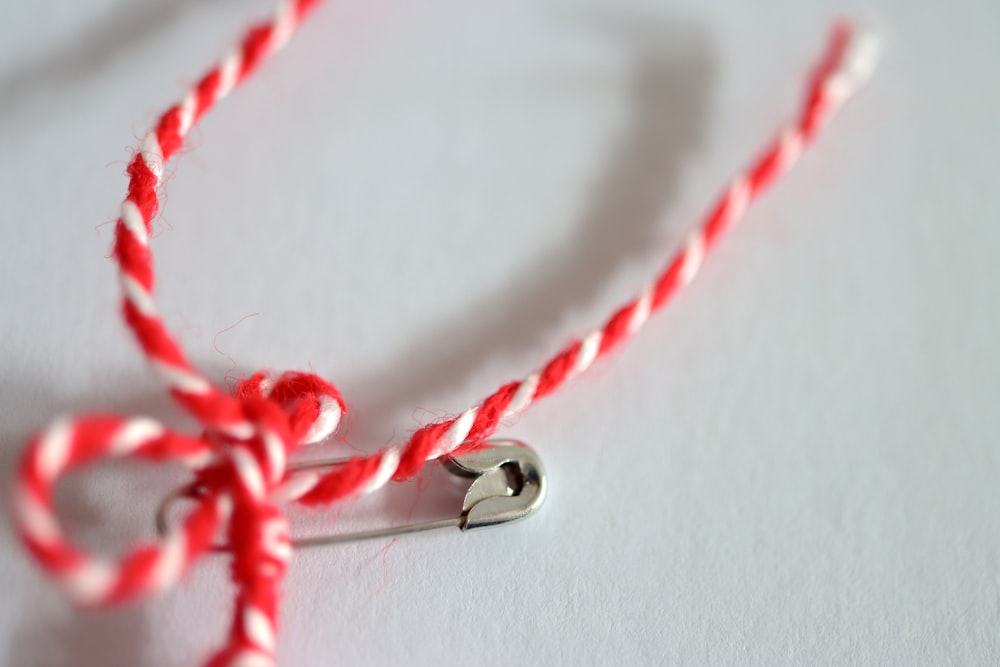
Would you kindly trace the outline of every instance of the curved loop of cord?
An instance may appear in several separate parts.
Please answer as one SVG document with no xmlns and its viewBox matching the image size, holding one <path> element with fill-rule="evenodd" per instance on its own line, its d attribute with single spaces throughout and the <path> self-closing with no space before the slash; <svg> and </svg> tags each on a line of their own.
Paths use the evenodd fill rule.
<svg viewBox="0 0 1000 667">
<path fill-rule="evenodd" d="M 323 440 L 337 429 L 346 406 L 335 387 L 314 374 L 289 372 L 278 375 L 261 372 L 239 383 L 233 396 L 219 390 L 190 363 L 160 317 L 153 297 L 154 273 L 149 241 L 151 222 L 157 216 L 164 164 L 179 148 L 196 121 L 283 44 L 318 0 L 283 1 L 273 19 L 249 28 L 240 44 L 161 117 L 128 167 L 129 185 L 116 227 L 115 252 L 123 295 L 123 315 L 155 371 L 162 377 L 174 398 L 206 427 L 201 438 L 172 433 L 152 420 L 111 416 L 90 416 L 58 421 L 32 440 L 26 451 L 15 490 L 14 514 L 20 536 L 37 560 L 82 604 L 110 604 L 169 586 L 209 547 L 217 531 L 224 530 L 233 552 L 232 576 L 239 592 L 229 639 L 208 665 L 272 665 L 274 660 L 278 591 L 291 551 L 287 523 L 276 503 L 293 500 L 314 506 L 374 491 L 392 479 L 411 478 L 426 462 L 462 448 L 474 447 L 493 434 L 504 419 L 517 414 L 585 369 L 635 332 L 700 270 L 705 255 L 762 191 L 793 164 L 831 114 L 867 80 L 875 63 L 875 42 L 843 22 L 835 26 L 828 49 L 812 75 L 801 110 L 744 174 L 734 180 L 679 252 L 638 296 L 620 308 L 600 327 L 567 346 L 528 377 L 507 384 L 456 417 L 429 424 L 415 431 L 408 441 L 368 456 L 359 456 L 326 474 L 288 475 L 287 458 L 298 446 Z M 137 546 L 116 561 L 96 558 L 66 538 L 53 509 L 53 487 L 63 474 L 104 457 L 127 457 L 179 462 L 190 467 L 204 492 L 189 515 L 162 540 Z"/>
</svg>

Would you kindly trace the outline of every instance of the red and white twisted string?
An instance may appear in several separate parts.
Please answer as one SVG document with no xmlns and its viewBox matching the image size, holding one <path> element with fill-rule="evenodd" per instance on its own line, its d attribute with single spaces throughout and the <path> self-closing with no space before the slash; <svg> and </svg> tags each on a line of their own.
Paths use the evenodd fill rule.
<svg viewBox="0 0 1000 667">
<path fill-rule="evenodd" d="M 14 513 L 21 538 L 40 564 L 81 604 L 110 604 L 171 586 L 197 558 L 209 550 L 217 531 L 224 530 L 233 554 L 232 576 L 239 588 L 229 640 L 207 664 L 253 666 L 274 664 L 278 589 L 292 551 L 288 526 L 278 502 L 324 504 L 374 491 L 392 479 L 403 480 L 415 475 L 427 461 L 482 443 L 507 419 L 550 393 L 634 333 L 699 271 L 705 255 L 765 188 L 792 165 L 832 113 L 867 80 L 875 63 L 874 40 L 843 23 L 836 25 L 827 50 L 811 77 L 801 111 L 744 174 L 733 181 L 698 229 L 650 285 L 591 333 L 573 342 L 524 379 L 505 384 L 478 404 L 455 417 L 429 424 L 415 431 L 407 442 L 355 458 L 330 471 L 288 474 L 287 459 L 298 446 L 323 440 L 335 431 L 346 408 L 337 388 L 314 374 L 289 372 L 278 375 L 261 372 L 237 384 L 234 396 L 220 390 L 190 363 L 160 317 L 154 298 L 154 273 L 149 241 L 151 224 L 157 213 L 164 165 L 180 147 L 193 125 L 271 54 L 283 46 L 317 0 L 292 0 L 281 3 L 273 19 L 250 28 L 239 43 L 177 103 L 162 115 L 127 168 L 129 186 L 115 230 L 114 256 L 119 265 L 124 317 L 155 371 L 164 379 L 173 397 L 206 427 L 202 436 L 177 434 L 148 419 L 101 415 L 59 420 L 29 442 L 15 486 Z M 177 461 L 189 466 L 203 492 L 188 515 L 161 540 L 137 546 L 115 562 L 97 558 L 68 541 L 55 515 L 52 497 L 55 483 L 70 470 L 110 457 L 136 457 L 156 461 Z"/>
</svg>

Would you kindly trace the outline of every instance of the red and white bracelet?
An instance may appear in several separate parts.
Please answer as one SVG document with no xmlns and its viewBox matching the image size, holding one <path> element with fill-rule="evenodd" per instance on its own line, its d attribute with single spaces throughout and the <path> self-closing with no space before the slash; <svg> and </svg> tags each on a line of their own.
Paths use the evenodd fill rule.
<svg viewBox="0 0 1000 667">
<path fill-rule="evenodd" d="M 42 567 L 80 604 L 107 605 L 172 586 L 196 559 L 210 550 L 219 531 L 225 534 L 238 590 L 233 625 L 226 643 L 206 664 L 254 666 L 274 664 L 279 588 L 292 552 L 288 523 L 278 504 L 294 501 L 308 505 L 322 505 L 376 491 L 390 480 L 404 480 L 418 473 L 428 461 L 477 449 L 507 419 L 549 394 L 634 333 L 682 287 L 696 276 L 709 249 L 743 216 L 749 204 L 795 161 L 829 118 L 869 78 L 876 59 L 875 40 L 842 22 L 834 28 L 827 50 L 813 72 L 799 115 L 780 132 L 748 170 L 731 182 L 703 222 L 653 281 L 588 335 L 574 341 L 525 378 L 508 383 L 457 416 L 422 426 L 405 442 L 366 456 L 358 456 L 327 469 L 289 470 L 288 459 L 298 446 L 322 441 L 336 431 L 346 407 L 335 386 L 310 372 L 258 373 L 238 383 L 234 395 L 222 391 L 191 364 L 159 314 L 154 297 L 154 269 L 149 245 L 151 224 L 157 214 L 165 163 L 176 153 L 197 121 L 269 56 L 281 48 L 319 0 L 287 0 L 271 20 L 251 27 L 238 45 L 159 118 L 128 167 L 129 185 L 115 229 L 114 259 L 118 262 L 124 318 L 153 368 L 165 382 L 172 396 L 205 426 L 203 435 L 178 434 L 150 419 L 98 414 L 59 420 L 30 441 L 15 484 L 14 516 L 21 539 Z M 103 458 L 125 458 L 180 462 L 190 468 L 200 491 L 189 514 L 160 540 L 137 545 L 115 562 L 94 557 L 67 539 L 53 509 L 53 487 L 64 474 Z"/>
</svg>

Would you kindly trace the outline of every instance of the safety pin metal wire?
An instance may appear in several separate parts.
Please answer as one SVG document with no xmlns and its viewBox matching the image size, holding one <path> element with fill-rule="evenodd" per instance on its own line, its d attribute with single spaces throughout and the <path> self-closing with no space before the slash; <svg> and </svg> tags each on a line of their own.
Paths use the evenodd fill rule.
<svg viewBox="0 0 1000 667">
<path fill-rule="evenodd" d="M 484 447 L 471 452 L 440 459 L 447 470 L 455 476 L 472 480 L 464 499 L 461 513 L 456 516 L 437 520 L 367 531 L 295 539 L 291 542 L 296 549 L 384 538 L 454 526 L 463 531 L 499 525 L 526 518 L 535 512 L 543 503 L 546 492 L 545 472 L 538 455 L 524 443 L 512 440 L 488 441 Z M 169 533 L 168 510 L 176 501 L 197 497 L 199 490 L 197 484 L 189 484 L 174 490 L 162 499 L 156 511 L 155 522 L 158 533 L 163 536 Z M 333 467 L 344 463 L 349 459 L 329 459 L 290 466 L 291 474 L 309 470 Z M 228 551 L 227 547 L 218 544 L 214 549 L 218 551 Z"/>
</svg>

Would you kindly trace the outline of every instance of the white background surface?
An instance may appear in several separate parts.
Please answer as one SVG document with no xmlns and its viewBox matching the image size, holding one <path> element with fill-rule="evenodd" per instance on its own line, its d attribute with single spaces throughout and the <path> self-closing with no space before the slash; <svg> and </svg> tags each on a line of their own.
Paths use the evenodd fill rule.
<svg viewBox="0 0 1000 667">
<path fill-rule="evenodd" d="M 338 385 L 354 408 L 347 443 L 367 451 L 396 440 L 437 414 L 456 413 L 585 332 L 653 275 L 725 183 L 792 112 L 834 16 L 861 15 L 882 25 L 887 49 L 875 81 L 710 259 L 699 279 L 627 347 L 501 432 L 533 444 L 548 464 L 552 494 L 539 516 L 515 527 L 478 534 L 444 533 L 297 554 L 287 582 L 279 644 L 282 665 L 541 664 L 996 665 L 1000 660 L 1000 572 L 998 281 L 999 5 L 989 2 L 601 2 L 420 2 L 340 0 L 323 7 L 282 54 L 204 121 L 170 177 L 156 244 L 162 309 L 195 359 L 221 382 L 230 363 L 212 348 L 216 333 L 257 312 L 214 341 L 246 374 L 260 368 L 313 368 Z M 0 27 L 0 370 L 0 471 L 9 479 L 24 438 L 59 413 L 101 410 L 154 414 L 181 428 L 195 428 L 169 404 L 118 320 L 110 223 L 126 187 L 122 169 L 142 132 L 268 4 L 264 2 L 63 1 L 11 4 Z M 231 604 L 224 558 L 203 562 L 181 588 L 142 603 L 99 613 L 74 611 L 4 531 L 0 537 L 0 663 L 12 666 L 192 664 L 222 640 Z M 72 534 L 106 554 L 145 534 L 158 496 L 180 479 L 178 471 L 118 464 L 75 477 L 59 493 Z M 409 484 L 344 512 L 338 528 L 405 520 L 418 491 Z M 414 517 L 448 511 L 433 477 L 420 496 Z M 328 513 L 296 519 L 296 525 L 334 523 Z"/>
</svg>

